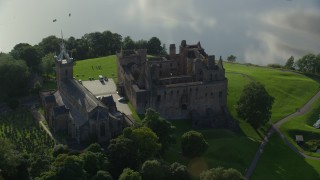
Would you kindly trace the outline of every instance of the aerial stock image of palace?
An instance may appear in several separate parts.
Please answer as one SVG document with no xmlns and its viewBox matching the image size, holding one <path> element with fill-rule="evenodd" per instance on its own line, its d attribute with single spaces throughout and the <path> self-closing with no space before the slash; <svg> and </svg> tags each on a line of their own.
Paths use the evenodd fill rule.
<svg viewBox="0 0 320 180">
<path fill-rule="evenodd" d="M 0 0 L 0 180 L 187 180 L 287 180 L 320 180 L 320 0 L 290 0 L 251 1 L 185 0 L 165 1 L 149 0 L 98 1 L 73 0 L 39 1 Z"/>
</svg>

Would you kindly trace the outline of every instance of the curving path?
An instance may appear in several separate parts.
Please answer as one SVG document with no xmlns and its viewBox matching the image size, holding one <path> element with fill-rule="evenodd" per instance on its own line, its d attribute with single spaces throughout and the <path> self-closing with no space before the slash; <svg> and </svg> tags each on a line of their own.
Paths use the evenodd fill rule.
<svg viewBox="0 0 320 180">
<path fill-rule="evenodd" d="M 312 105 L 320 96 L 320 91 L 318 91 L 304 106 L 297 111 L 291 114 L 272 125 L 272 126 L 265 137 L 264 138 L 259 147 L 249 167 L 246 171 L 246 176 L 245 174 L 246 179 L 250 179 L 251 175 L 252 175 L 254 170 L 256 167 L 258 161 L 269 138 L 274 132 L 277 132 L 285 143 L 287 145 L 295 152 L 302 157 L 316 160 L 320 160 L 320 158 L 314 157 L 307 155 L 303 152 L 299 151 L 292 143 L 290 143 L 279 129 L 281 125 L 293 118 L 302 115 L 306 113 L 310 110 Z"/>
</svg>

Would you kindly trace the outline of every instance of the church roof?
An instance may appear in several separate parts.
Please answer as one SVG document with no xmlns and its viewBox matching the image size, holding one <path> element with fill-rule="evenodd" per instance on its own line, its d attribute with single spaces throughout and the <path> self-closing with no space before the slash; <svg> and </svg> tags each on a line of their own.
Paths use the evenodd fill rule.
<svg viewBox="0 0 320 180">
<path fill-rule="evenodd" d="M 71 80 L 60 81 L 60 90 L 55 93 L 55 97 L 58 105 L 65 105 L 70 108 L 70 113 L 71 117 L 78 126 L 81 126 L 85 124 L 88 120 L 88 114 L 92 111 L 97 107 L 108 108 L 84 87 L 75 80 L 71 79 Z M 107 113 L 105 113 L 105 116 L 107 116 Z"/>
</svg>

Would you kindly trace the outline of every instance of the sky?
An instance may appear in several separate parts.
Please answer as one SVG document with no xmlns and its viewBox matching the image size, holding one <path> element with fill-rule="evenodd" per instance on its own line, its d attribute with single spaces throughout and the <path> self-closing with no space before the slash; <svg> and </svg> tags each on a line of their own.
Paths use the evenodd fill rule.
<svg viewBox="0 0 320 180">
<path fill-rule="evenodd" d="M 274 63 L 284 64 L 289 57 L 293 56 L 297 59 L 308 53 L 320 54 L 320 0 L 208 0 L 89 0 L 0 0 L 0 52 L 9 52 L 17 43 L 27 43 L 34 45 L 38 43 L 44 38 L 50 35 L 60 36 L 61 29 L 65 39 L 71 36 L 79 38 L 86 33 L 109 30 L 124 36 L 130 36 L 133 40 L 148 39 L 156 35 L 167 47 L 174 42 L 178 46 L 184 39 L 189 44 L 195 44 L 199 41 L 209 55 L 222 56 L 224 60 L 231 54 L 238 56 L 238 61 L 262 65 Z M 58 20 L 53 23 L 53 19 Z"/>
</svg>

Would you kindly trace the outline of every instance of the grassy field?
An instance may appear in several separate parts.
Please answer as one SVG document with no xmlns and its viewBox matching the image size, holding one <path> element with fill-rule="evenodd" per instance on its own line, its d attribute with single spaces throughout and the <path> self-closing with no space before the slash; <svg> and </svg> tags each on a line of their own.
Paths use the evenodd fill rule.
<svg viewBox="0 0 320 180">
<path fill-rule="evenodd" d="M 117 77 L 116 79 L 117 74 L 116 61 L 116 57 L 117 56 L 113 55 L 112 56 L 90 59 L 80 61 L 76 61 L 74 68 L 74 77 L 77 79 L 85 80 L 89 80 L 90 77 L 96 79 L 98 79 L 99 74 L 100 75 L 106 76 L 109 78 L 113 78 L 117 83 Z"/>
<path fill-rule="evenodd" d="M 315 103 L 312 107 L 311 111 L 304 115 L 294 118 L 282 125 L 280 129 L 284 134 L 290 141 L 293 144 L 300 150 L 302 150 L 302 148 L 296 144 L 295 139 L 295 135 L 303 135 L 305 143 L 304 142 L 303 148 L 305 153 L 312 156 L 320 157 L 320 154 L 314 152 L 318 146 L 319 148 L 320 146 L 320 129 L 316 129 L 312 126 L 315 122 L 315 121 L 319 119 L 320 107 L 320 99 L 315 102 Z M 311 140 L 315 140 L 319 142 L 312 147 L 314 148 L 309 148 L 308 144 Z"/>
<path fill-rule="evenodd" d="M 253 80 L 258 81 L 265 85 L 266 89 L 271 95 L 275 97 L 275 101 L 273 106 L 272 113 L 271 121 L 275 122 L 292 113 L 305 104 L 319 89 L 319 82 L 308 77 L 304 75 L 299 74 L 285 71 L 277 70 L 264 67 L 249 66 L 245 65 L 228 63 L 224 63 L 227 75 L 234 73 L 241 73 L 245 74 L 248 80 Z M 233 100 L 228 100 L 228 102 L 236 102 L 239 98 L 238 94 L 231 96 L 227 96 Z M 229 86 L 234 86 L 233 83 L 243 84 L 235 81 L 236 79 L 229 78 Z M 236 104 L 228 104 L 229 109 L 231 112 L 235 111 L 231 108 Z M 232 91 L 229 89 L 229 93 Z M 238 90 L 241 93 L 240 89 Z"/>
<path fill-rule="evenodd" d="M 306 159 L 296 154 L 287 146 L 284 143 L 278 135 L 273 135 L 268 143 L 265 148 L 264 152 L 259 161 L 251 179 L 256 180 L 286 179 L 295 180 L 299 180 L 303 179 L 307 180 L 320 179 L 320 165 L 319 161 L 312 160 Z"/>
<path fill-rule="evenodd" d="M 300 74 L 267 68 L 235 64 L 225 63 L 226 75 L 228 79 L 228 109 L 237 120 L 235 106 L 243 89 L 244 85 L 254 80 L 263 83 L 270 94 L 275 97 L 275 102 L 272 111 L 272 122 L 275 122 L 294 112 L 311 98 L 319 89 L 319 82 L 308 77 Z M 189 160 L 181 156 L 180 147 L 180 138 L 183 133 L 192 129 L 190 121 L 171 121 L 177 128 L 176 135 L 177 139 L 177 143 L 171 147 L 165 159 L 170 162 L 176 161 L 188 165 L 190 172 L 196 175 L 203 169 L 220 166 L 236 168 L 243 173 L 250 163 L 259 145 L 261 138 L 257 132 L 252 127 L 240 119 L 239 121 L 242 132 L 236 133 L 226 130 L 200 130 L 204 135 L 210 146 L 207 152 L 202 158 Z M 287 147 L 277 137 L 273 137 L 264 154 L 253 177 L 255 179 L 264 179 L 264 176 L 270 179 L 278 179 L 292 177 L 289 172 L 294 171 L 291 159 L 305 167 L 303 171 L 296 171 L 292 173 L 302 176 L 314 178 L 316 173 L 320 172 L 320 168 L 315 161 L 302 159 L 294 153 Z M 106 57 L 77 62 L 74 69 L 74 75 L 77 79 L 88 80 L 89 77 L 98 77 L 99 74 L 108 76 L 115 75 L 113 78 L 116 78 L 116 65 L 115 56 Z M 142 115 L 133 114 L 134 118 L 141 122 Z M 99 70 L 95 69 L 95 65 L 102 66 Z M 301 126 L 304 122 L 301 124 L 294 124 L 291 126 Z M 270 171 L 270 176 L 265 173 Z M 274 164 L 271 160 L 275 160 Z"/>
<path fill-rule="evenodd" d="M 0 138 L 5 138 L 15 145 L 18 150 L 22 152 L 26 152 L 28 153 L 35 152 L 35 149 L 40 148 L 44 148 L 49 151 L 54 147 L 54 142 L 45 132 L 34 120 L 32 116 L 28 111 L 22 110 L 17 110 L 6 115 L 0 115 Z"/>
<path fill-rule="evenodd" d="M 220 129 L 212 130 L 214 129 L 200 130 L 196 130 L 202 133 L 209 144 L 209 148 L 202 158 L 192 159 L 188 159 L 182 156 L 180 147 L 181 137 L 183 133 L 192 129 L 191 122 L 187 120 L 174 120 L 176 121 L 171 121 L 176 128 L 176 137 L 177 143 L 171 146 L 165 158 L 169 162 L 174 162 L 176 161 L 181 163 L 187 165 L 190 171 L 194 176 L 198 176 L 200 172 L 206 169 L 221 166 L 229 168 L 234 168 L 238 170 L 243 173 L 250 163 L 259 145 L 259 142 L 251 139 L 241 134 L 235 133 L 231 131 Z"/>
</svg>

